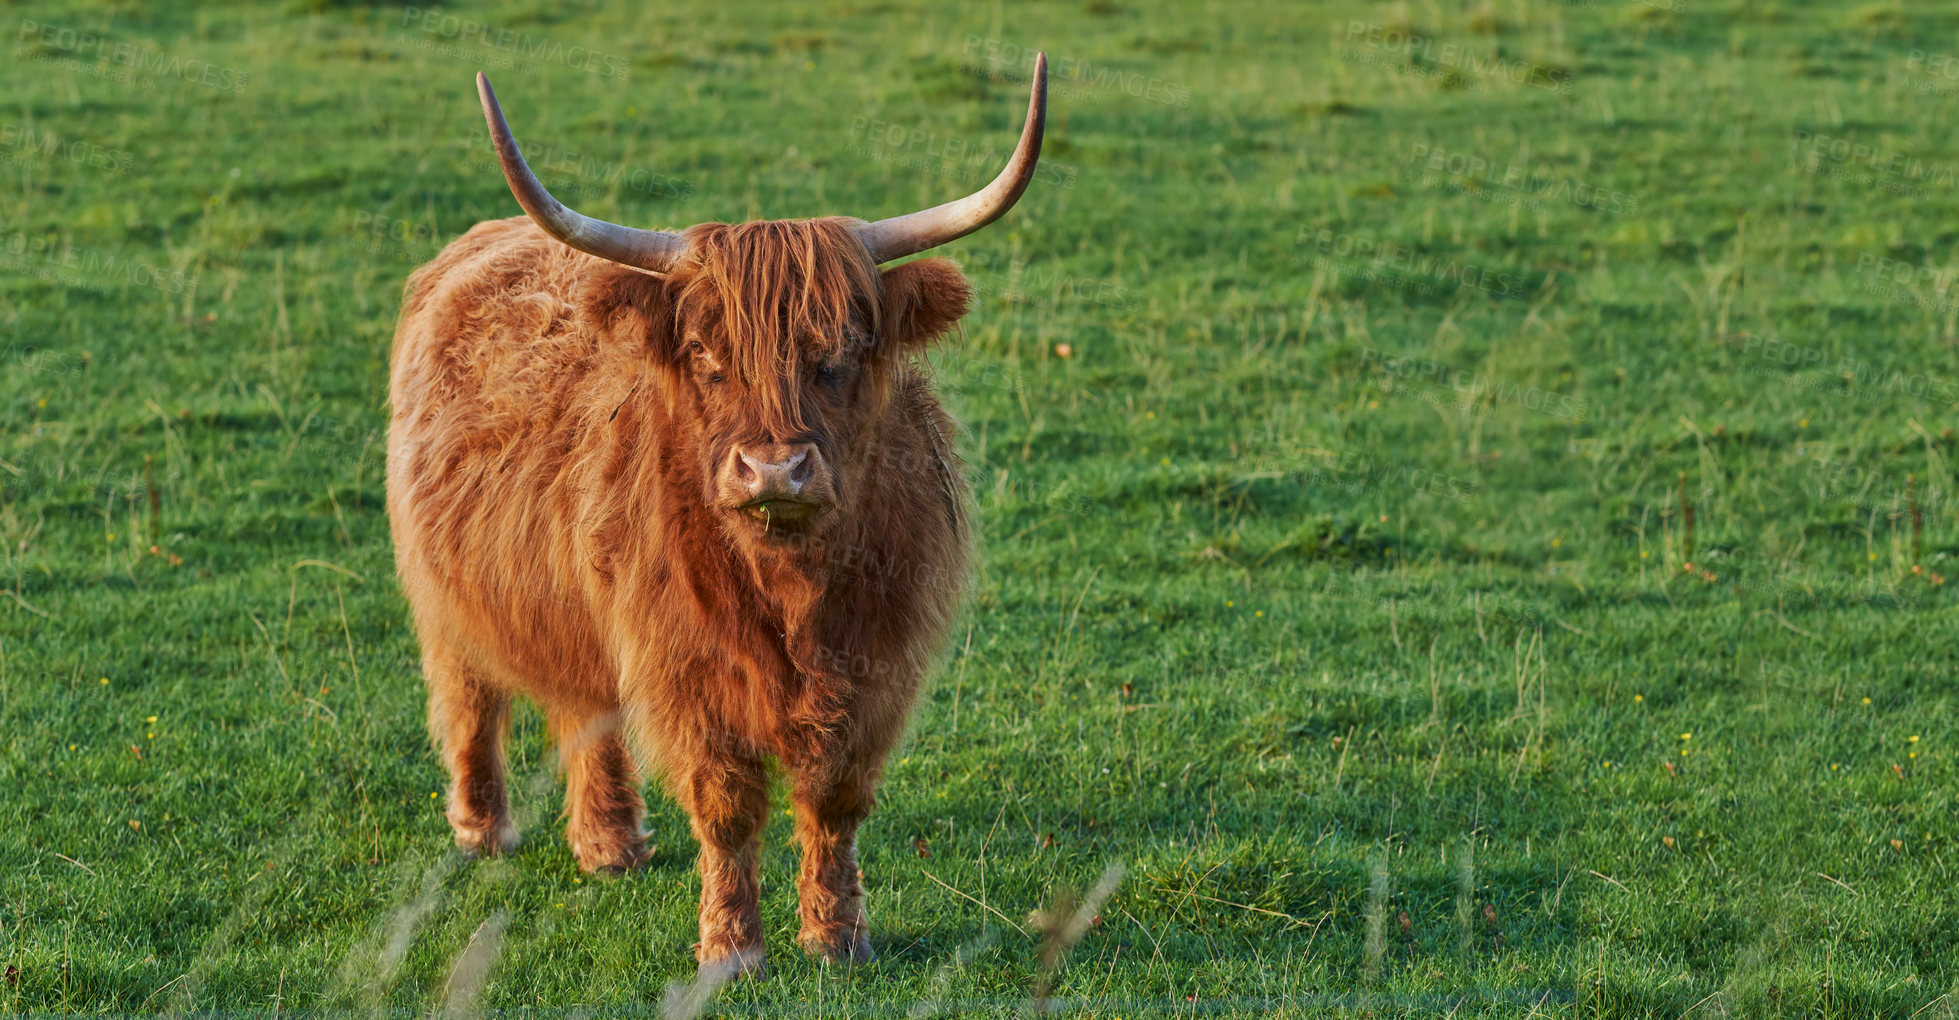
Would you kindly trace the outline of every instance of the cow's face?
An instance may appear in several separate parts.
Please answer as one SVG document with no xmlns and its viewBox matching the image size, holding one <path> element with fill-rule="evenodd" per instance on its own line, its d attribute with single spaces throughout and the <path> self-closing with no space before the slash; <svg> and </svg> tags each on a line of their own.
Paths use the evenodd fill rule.
<svg viewBox="0 0 1959 1020">
<path fill-rule="evenodd" d="M 860 467 L 889 399 L 893 377 L 909 350 L 944 333 L 965 313 L 968 285 L 952 263 L 932 258 L 879 271 L 844 219 L 705 225 L 688 233 L 699 262 L 673 275 L 677 296 L 671 358 L 698 402 L 700 467 L 707 502 L 738 541 L 809 547 L 800 540 L 834 527 L 848 516 L 866 484 Z"/>
</svg>

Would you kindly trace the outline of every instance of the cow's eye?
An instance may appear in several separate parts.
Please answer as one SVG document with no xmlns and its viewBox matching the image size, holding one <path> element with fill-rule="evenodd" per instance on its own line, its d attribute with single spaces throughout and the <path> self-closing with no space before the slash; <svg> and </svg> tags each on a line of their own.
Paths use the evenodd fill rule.
<svg viewBox="0 0 1959 1020">
<path fill-rule="evenodd" d="M 699 340 L 689 341 L 687 348 L 688 352 L 693 355 L 699 355 L 704 354 L 706 349 Z"/>
<path fill-rule="evenodd" d="M 833 365 L 824 365 L 819 368 L 817 375 L 820 382 L 826 386 L 834 388 L 842 383 L 843 375 L 842 370 Z"/>
</svg>

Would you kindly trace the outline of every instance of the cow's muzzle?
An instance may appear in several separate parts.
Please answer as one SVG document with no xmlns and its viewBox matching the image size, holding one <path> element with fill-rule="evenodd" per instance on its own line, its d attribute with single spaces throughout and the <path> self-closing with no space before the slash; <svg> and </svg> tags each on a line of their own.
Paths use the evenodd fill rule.
<svg viewBox="0 0 1959 1020">
<path fill-rule="evenodd" d="M 833 506 L 835 498 L 830 472 L 820 450 L 813 443 L 736 445 L 723 466 L 719 480 L 723 504 L 764 525 L 798 525 L 821 516 Z"/>
</svg>

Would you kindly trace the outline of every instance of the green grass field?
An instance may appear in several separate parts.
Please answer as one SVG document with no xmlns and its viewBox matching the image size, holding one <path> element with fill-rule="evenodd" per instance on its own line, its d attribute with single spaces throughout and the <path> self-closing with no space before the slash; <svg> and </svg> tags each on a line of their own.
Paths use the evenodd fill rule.
<svg viewBox="0 0 1959 1020">
<path fill-rule="evenodd" d="M 405 275 L 476 221 L 518 211 L 492 161 L 470 79 L 487 68 L 541 177 L 583 212 L 637 225 L 909 211 L 990 178 L 1018 129 L 1031 49 L 1055 62 L 1045 173 L 1009 219 L 952 247 L 981 295 L 962 335 L 934 352 L 979 500 L 983 569 L 861 842 L 880 961 L 847 973 L 797 955 L 787 818 L 769 827 L 763 908 L 774 972 L 707 1003 L 728 1015 L 897 1016 L 1025 1010 L 1038 985 L 1079 1015 L 1940 1017 L 1959 1013 L 1959 708 L 1952 694 L 1959 317 L 1959 46 L 1952 4 L 1669 2 L 1286 4 L 863 5 L 737 2 L 711 5 L 531 4 L 476 14 L 403 7 L 8 4 L 0 18 L 0 585 L 0 1012 L 502 1011 L 651 1013 L 694 971 L 695 852 L 678 809 L 654 800 L 652 864 L 619 882 L 582 881 L 564 843 L 540 716 L 520 712 L 513 764 L 522 851 L 489 863 L 454 856 L 383 505 L 386 355 Z M 1058 973 L 1043 977 L 1043 920 L 1120 874 Z"/>
</svg>

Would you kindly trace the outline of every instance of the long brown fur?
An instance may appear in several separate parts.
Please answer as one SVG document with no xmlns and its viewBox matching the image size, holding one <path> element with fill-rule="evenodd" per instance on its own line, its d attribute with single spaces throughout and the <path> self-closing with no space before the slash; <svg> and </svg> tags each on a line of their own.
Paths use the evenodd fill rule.
<svg viewBox="0 0 1959 1020">
<path fill-rule="evenodd" d="M 940 648 L 965 577 L 969 542 L 965 487 L 949 439 L 954 429 L 911 354 L 962 317 L 970 292 L 952 264 L 931 258 L 880 272 L 843 219 L 700 225 L 689 232 L 691 258 L 662 278 L 573 252 L 521 217 L 479 224 L 411 277 L 393 350 L 387 495 L 400 575 L 423 647 L 432 734 L 452 778 L 448 815 L 462 848 L 492 854 L 514 846 L 501 757 L 510 696 L 521 693 L 543 705 L 567 775 L 567 838 L 586 871 L 632 869 L 644 853 L 636 763 L 656 773 L 688 812 L 701 847 L 701 963 L 759 969 L 758 848 L 768 803 L 766 760 L 778 759 L 789 778 L 804 861 L 798 883 L 803 945 L 847 961 L 871 956 L 854 840 L 928 664 Z M 803 530 L 770 530 L 717 503 L 716 470 L 734 443 L 791 441 L 814 441 L 834 474 L 835 509 Z M 817 371 L 848 380 L 823 390 Z"/>
</svg>

